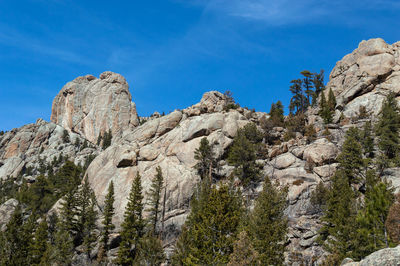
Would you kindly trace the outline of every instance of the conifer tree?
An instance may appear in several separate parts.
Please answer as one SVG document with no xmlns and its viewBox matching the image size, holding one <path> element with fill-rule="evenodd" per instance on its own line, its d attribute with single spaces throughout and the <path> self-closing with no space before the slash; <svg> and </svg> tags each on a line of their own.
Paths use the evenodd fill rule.
<svg viewBox="0 0 400 266">
<path fill-rule="evenodd" d="M 349 184 L 359 182 L 361 177 L 360 172 L 364 162 L 362 156 L 362 147 L 360 143 L 360 132 L 358 128 L 353 127 L 348 130 L 346 134 L 345 142 L 344 140 L 341 154 L 338 157 L 338 162 L 340 163 L 339 168 L 342 169 L 345 175 L 349 182 Z"/>
<path fill-rule="evenodd" d="M 359 213 L 357 218 L 358 226 L 358 235 L 361 240 L 359 245 L 356 245 L 356 250 L 353 256 L 357 259 L 360 259 L 379 249 L 386 248 L 389 246 L 388 234 L 386 229 L 385 222 L 387 220 L 389 209 L 392 204 L 394 199 L 393 190 L 386 181 L 381 181 L 376 175 L 374 170 L 369 170 L 367 174 L 365 201 L 364 208 Z"/>
<path fill-rule="evenodd" d="M 312 82 L 315 89 L 315 95 L 312 102 L 312 105 L 315 106 L 317 102 L 317 99 L 321 93 L 325 89 L 324 80 L 324 70 L 321 70 L 320 73 L 314 73 L 313 75 Z"/>
<path fill-rule="evenodd" d="M 143 237 L 144 233 L 145 224 L 142 215 L 143 209 L 143 205 L 142 200 L 143 200 L 141 180 L 139 173 L 138 173 L 133 181 L 127 204 L 124 215 L 124 220 L 121 226 L 122 230 L 120 234 L 121 236 L 121 242 L 119 248 L 118 254 L 117 263 L 121 265 L 130 265 L 134 264 L 137 258 L 140 247 L 140 239 Z"/>
<path fill-rule="evenodd" d="M 55 241 L 53 246 L 49 246 L 50 251 L 48 251 L 50 255 L 49 254 L 49 259 L 51 263 L 51 264 L 62 265 L 70 265 L 74 251 L 74 247 L 73 240 L 69 232 L 65 230 L 65 226 L 63 226 L 59 223 L 57 226 L 57 231 L 55 235 Z"/>
<path fill-rule="evenodd" d="M 230 149 L 228 156 L 228 160 L 229 164 L 235 166 L 235 174 L 241 181 L 247 187 L 251 182 L 259 180 L 259 171 L 258 167 L 256 163 L 257 156 L 256 155 L 256 145 L 251 142 L 246 136 L 245 131 L 239 130 L 238 131 L 237 135 L 234 139 L 233 144 Z"/>
<path fill-rule="evenodd" d="M 137 265 L 161 265 L 164 261 L 165 263 L 165 256 L 161 240 L 150 233 L 151 234 L 146 234 L 144 237 L 140 239 L 140 247 L 136 261 Z"/>
<path fill-rule="evenodd" d="M 329 91 L 327 104 L 331 112 L 334 112 L 336 105 L 336 99 L 332 90 L 332 88 L 330 88 Z"/>
<path fill-rule="evenodd" d="M 284 214 L 284 211 L 287 205 L 287 188 L 280 190 L 271 183 L 270 179 L 266 177 L 264 182 L 263 189 L 256 200 L 254 208 L 250 216 L 249 226 L 248 226 L 253 245 L 259 255 L 259 259 L 262 265 L 282 265 L 284 260 L 284 254 L 287 229 L 287 219 Z"/>
<path fill-rule="evenodd" d="M 327 124 L 331 123 L 333 118 L 332 117 L 332 111 L 330 107 L 330 106 L 326 100 L 325 93 L 321 93 L 320 110 L 319 114 L 323 119 L 325 124 Z"/>
<path fill-rule="evenodd" d="M 331 179 L 332 184 L 329 192 L 326 209 L 324 215 L 321 219 L 324 223 L 324 225 L 321 229 L 319 238 L 322 242 L 325 249 L 332 254 L 330 259 L 330 263 L 340 263 L 343 258 L 348 257 L 352 257 L 355 249 L 355 242 L 356 214 L 356 199 L 355 194 L 349 184 L 349 180 L 344 170 L 339 169 Z"/>
<path fill-rule="evenodd" d="M 246 231 L 241 231 L 238 239 L 234 244 L 233 252 L 230 256 L 228 266 L 240 266 L 257 265 L 261 265 L 258 260 L 259 255 L 255 249 L 254 249 L 250 239 Z"/>
<path fill-rule="evenodd" d="M 397 244 L 400 244 L 400 194 L 399 192 L 396 196 L 396 200 L 392 205 L 389 210 L 388 216 L 385 223 L 388 233 L 389 236 L 391 241 Z"/>
<path fill-rule="evenodd" d="M 103 226 L 102 239 L 103 247 L 105 251 L 108 251 L 108 246 L 109 236 L 111 232 L 115 229 L 115 225 L 112 222 L 112 218 L 114 214 L 114 186 L 113 181 L 111 181 L 108 188 L 108 192 L 105 199 L 104 213 L 103 211 L 104 217 L 102 223 L 104 227 Z"/>
<path fill-rule="evenodd" d="M 185 223 L 183 231 L 177 242 L 177 248 L 172 262 L 177 265 L 191 265 L 195 264 L 210 265 L 219 265 L 228 263 L 230 254 L 233 250 L 233 245 L 243 213 L 241 198 L 238 193 L 229 189 L 227 185 L 223 185 L 218 189 L 214 186 L 210 187 L 208 181 L 204 180 L 201 185 L 199 190 L 195 195 L 191 203 L 191 212 Z"/>
<path fill-rule="evenodd" d="M 300 79 L 296 79 L 298 80 L 293 80 L 291 81 L 292 85 L 290 87 L 290 91 L 293 95 L 290 101 L 290 103 L 289 108 L 291 113 L 296 114 L 300 112 L 304 112 L 305 110 L 305 97 L 303 93 L 302 86 L 302 80 Z"/>
<path fill-rule="evenodd" d="M 368 158 L 373 158 L 374 156 L 374 139 L 372 133 L 372 126 L 371 121 L 367 121 L 364 125 L 362 133 L 362 144 L 364 152 L 364 155 Z"/>
<path fill-rule="evenodd" d="M 73 188 L 68 190 L 68 191 L 63 198 L 61 202 L 60 215 L 60 222 L 59 227 L 63 227 L 64 230 L 69 234 L 72 239 L 74 239 L 77 234 L 78 229 L 77 224 L 78 223 L 77 216 L 77 210 L 78 200 L 76 196 L 77 194 L 77 188 Z"/>
<path fill-rule="evenodd" d="M 281 101 L 277 101 L 276 103 L 272 103 L 271 106 L 269 114 L 270 115 L 269 119 L 274 127 L 280 127 L 284 126 L 284 109 L 283 105 Z"/>
<path fill-rule="evenodd" d="M 198 173 L 201 178 L 202 179 L 211 177 L 216 164 L 215 156 L 214 154 L 212 145 L 211 145 L 206 137 L 205 137 L 201 139 L 199 148 L 196 148 L 194 154 L 194 159 L 197 160 L 195 167 Z"/>
<path fill-rule="evenodd" d="M 34 235 L 34 239 L 32 247 L 32 264 L 37 265 L 39 265 L 42 260 L 43 255 L 44 256 L 47 249 L 48 243 L 48 226 L 47 222 L 44 218 L 39 224 L 36 230 Z"/>
<path fill-rule="evenodd" d="M 304 88 L 304 92 L 307 98 L 306 100 L 305 107 L 308 107 L 310 104 L 310 100 L 315 97 L 315 93 L 313 89 L 313 85 L 312 80 L 313 75 L 310 71 L 306 70 L 303 71 L 299 73 L 304 76 L 303 77 L 302 83 Z"/>
<path fill-rule="evenodd" d="M 149 219 L 151 227 L 151 235 L 156 236 L 158 235 L 156 230 L 157 224 L 159 220 L 159 216 L 161 209 L 161 194 L 163 187 L 164 180 L 161 168 L 158 166 L 156 169 L 156 174 L 152 181 L 149 194 L 149 202 L 150 208 L 148 209 L 149 213 Z"/>
<path fill-rule="evenodd" d="M 400 140 L 399 136 L 400 122 L 400 118 L 399 109 L 395 95 L 391 93 L 387 97 L 382 106 L 380 117 L 375 129 L 378 140 L 378 146 L 382 154 L 380 158 L 380 165 L 381 170 L 390 166 L 390 164 L 398 164 L 398 153 L 400 150 Z"/>
</svg>

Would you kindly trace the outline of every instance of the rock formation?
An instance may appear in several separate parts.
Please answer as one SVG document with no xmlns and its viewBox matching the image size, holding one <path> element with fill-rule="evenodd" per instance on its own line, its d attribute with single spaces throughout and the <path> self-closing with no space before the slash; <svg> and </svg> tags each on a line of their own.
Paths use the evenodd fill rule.
<svg viewBox="0 0 400 266">
<path fill-rule="evenodd" d="M 332 89 L 337 99 L 337 108 L 342 111 L 344 116 L 349 117 L 357 116 L 360 106 L 365 106 L 368 112 L 377 115 L 385 97 L 389 92 L 393 92 L 397 95 L 400 95 L 400 42 L 389 45 L 383 39 L 371 39 L 367 41 L 362 41 L 357 48 L 350 54 L 344 56 L 342 60 L 338 61 L 331 73 L 329 78 L 328 89 Z"/>
<path fill-rule="evenodd" d="M 66 84 L 55 98 L 52 107 L 51 121 L 63 127 L 72 132 L 79 133 L 92 143 L 96 143 L 99 134 L 103 134 L 111 130 L 113 136 L 117 136 L 121 135 L 123 131 L 130 129 L 138 125 L 139 123 L 135 105 L 131 100 L 131 95 L 129 91 L 129 87 L 124 77 L 118 74 L 106 70 L 98 79 L 91 75 L 79 77 Z"/>
<path fill-rule="evenodd" d="M 0 136 L 0 180 L 10 177 L 16 178 L 17 176 L 25 174 L 24 178 L 29 179 L 31 175 L 35 176 L 39 174 L 38 170 L 43 163 L 50 164 L 54 159 L 58 159 L 61 156 L 70 159 L 76 164 L 83 164 L 89 155 L 97 155 L 97 149 L 91 145 L 82 150 L 85 140 L 78 134 L 67 131 L 60 126 L 53 123 L 49 123 L 39 118 L 35 124 L 29 124 L 17 129 L 14 129 Z M 27 173 L 28 169 L 32 169 L 31 173 Z"/>
<path fill-rule="evenodd" d="M 388 248 L 377 251 L 371 254 L 359 262 L 355 262 L 351 259 L 346 259 L 342 262 L 341 266 L 366 266 L 377 265 L 392 266 L 396 266 L 400 265 L 400 245 L 394 248 Z"/>
<path fill-rule="evenodd" d="M 66 84 L 53 101 L 51 124 L 42 120 L 11 131 L 0 137 L 0 178 L 15 177 L 23 173 L 27 168 L 38 169 L 41 160 L 50 161 L 61 153 L 79 163 L 90 155 L 98 155 L 88 168 L 86 175 L 97 197 L 101 211 L 109 183 L 113 180 L 115 188 L 115 211 L 114 222 L 118 229 L 121 224 L 131 184 L 136 173 L 141 174 L 144 191 L 148 191 L 157 166 L 161 167 L 165 179 L 166 189 L 165 237 L 167 252 L 172 249 L 178 233 L 189 212 L 189 202 L 199 178 L 193 167 L 195 163 L 194 152 L 204 136 L 213 144 L 216 155 L 223 158 L 238 129 L 251 122 L 260 127 L 260 122 L 267 114 L 242 108 L 226 110 L 229 99 L 224 95 L 215 91 L 205 93 L 200 102 L 183 110 L 177 110 L 164 116 L 157 113 L 144 120 L 145 124 L 139 125 L 135 106 L 131 101 L 128 85 L 122 76 L 111 72 L 103 72 L 98 79 L 90 75 L 78 78 Z M 310 195 L 319 182 L 328 183 L 337 166 L 336 158 L 340 151 L 346 130 L 352 126 L 362 126 L 364 121 L 350 120 L 347 125 L 329 124 L 330 137 L 323 136 L 321 120 L 317 115 L 318 108 L 308 110 L 308 123 L 314 123 L 318 130 L 316 140 L 311 142 L 299 133 L 292 140 L 284 141 L 285 128 L 273 128 L 271 133 L 280 144 L 266 146 L 267 154 L 256 162 L 263 167 L 263 173 L 283 185 L 288 185 L 289 206 L 285 211 L 289 219 L 288 248 L 286 264 L 294 264 L 300 260 L 306 264 L 314 261 L 321 262 L 326 254 L 316 241 L 320 224 L 319 220 L 320 214 L 310 202 Z M 342 114 L 349 118 L 357 116 L 360 106 L 364 106 L 375 118 L 385 97 L 390 91 L 400 95 L 400 43 L 389 45 L 379 38 L 361 42 L 357 49 L 337 63 L 331 74 L 327 87 L 333 91 L 337 98 L 336 122 Z M 95 143 L 99 135 L 111 130 L 114 137 L 112 145 L 100 153 L 98 148 L 90 147 L 82 150 L 74 144 L 78 139 L 81 144 L 86 139 Z M 387 169 L 384 173 L 396 188 L 400 187 L 398 169 Z M 228 176 L 234 169 L 221 159 L 221 176 Z M 0 206 L 0 210 L 11 210 L 15 201 L 9 201 Z M 256 193 L 263 187 L 261 181 L 255 189 Z M 254 192 L 244 191 L 245 196 Z M 65 133 L 70 141 L 65 141 Z"/>
</svg>

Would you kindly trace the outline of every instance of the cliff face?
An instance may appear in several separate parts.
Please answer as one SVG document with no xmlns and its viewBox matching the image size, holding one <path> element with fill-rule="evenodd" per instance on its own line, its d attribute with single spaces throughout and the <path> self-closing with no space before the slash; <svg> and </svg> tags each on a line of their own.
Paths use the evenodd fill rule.
<svg viewBox="0 0 400 266">
<path fill-rule="evenodd" d="M 225 95 L 214 91 L 205 93 L 199 103 L 182 110 L 177 110 L 165 116 L 153 117 L 140 126 L 135 106 L 132 102 L 127 83 L 121 75 L 105 71 L 98 79 L 90 75 L 78 78 L 66 84 L 53 101 L 51 124 L 40 120 L 36 123 L 13 130 L 0 137 L 0 178 L 22 174 L 27 167 L 38 168 L 41 159 L 50 160 L 61 154 L 67 155 L 77 163 L 81 163 L 87 156 L 99 154 L 89 167 L 86 173 L 90 186 L 94 189 L 101 211 L 109 183 L 113 180 L 115 188 L 115 211 L 114 222 L 118 229 L 121 224 L 131 184 L 137 172 L 142 176 L 143 191 L 148 191 L 157 166 L 161 167 L 165 179 L 166 191 L 166 249 L 171 250 L 182 225 L 189 212 L 189 201 L 199 180 L 194 169 L 194 151 L 204 136 L 213 144 L 216 155 L 221 156 L 226 152 L 238 129 L 251 122 L 260 128 L 261 118 L 269 115 L 241 108 L 225 111 L 225 107 L 229 100 Z M 307 264 L 317 257 L 321 259 L 326 252 L 315 242 L 321 225 L 319 221 L 320 214 L 310 202 L 310 195 L 319 182 L 328 183 L 337 166 L 336 160 L 347 129 L 352 126 L 362 126 L 365 121 L 357 118 L 360 106 L 365 106 L 372 120 L 377 116 L 384 98 L 390 91 L 400 96 L 400 61 L 399 57 L 400 43 L 389 45 L 379 38 L 361 42 L 358 48 L 338 62 L 332 71 L 327 87 L 337 96 L 336 123 L 342 115 L 348 118 L 347 123 L 329 124 L 331 135 L 328 140 L 319 130 L 316 140 L 311 143 L 299 133 L 289 141 L 284 141 L 285 128 L 275 128 L 269 133 L 282 141 L 279 145 L 264 145 L 268 153 L 256 162 L 263 167 L 263 174 L 269 176 L 283 186 L 289 185 L 289 205 L 286 211 L 289 221 L 287 263 L 292 264 L 297 256 Z M 95 144 L 99 135 L 110 130 L 114 136 L 112 145 L 103 151 L 93 146 L 82 150 L 73 144 L 78 139 L 81 144 L 85 139 Z M 318 108 L 308 110 L 308 123 L 313 123 L 318 130 L 324 128 L 318 115 Z M 400 170 L 388 169 L 385 173 L 395 187 L 400 186 Z M 220 176 L 229 176 L 233 169 L 222 158 Z M 245 195 L 255 196 L 262 187 L 261 181 L 254 191 L 244 191 Z M 69 142 L 65 141 L 63 130 L 67 130 Z M 13 208 L 4 207 L 5 211 Z"/>
<path fill-rule="evenodd" d="M 95 144 L 99 135 L 111 130 L 113 136 L 117 137 L 121 135 L 123 131 L 131 129 L 139 124 L 138 118 L 135 105 L 131 100 L 131 95 L 129 91 L 129 87 L 124 77 L 118 74 L 108 71 L 101 74 L 99 79 L 91 75 L 77 78 L 65 85 L 53 101 L 51 119 L 52 122 L 59 125 L 72 132 L 78 133 L 91 142 Z"/>
</svg>

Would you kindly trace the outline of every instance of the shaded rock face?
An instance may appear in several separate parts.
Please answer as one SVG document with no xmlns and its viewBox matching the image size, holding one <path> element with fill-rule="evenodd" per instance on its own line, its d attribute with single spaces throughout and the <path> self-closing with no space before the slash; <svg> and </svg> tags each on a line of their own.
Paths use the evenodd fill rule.
<svg viewBox="0 0 400 266">
<path fill-rule="evenodd" d="M 99 79 L 89 75 L 77 78 L 66 84 L 55 98 L 52 107 L 51 121 L 69 130 L 80 134 L 93 143 L 97 141 L 99 134 L 103 134 L 111 130 L 113 136 L 120 136 L 123 131 L 137 126 L 139 123 L 135 105 L 131 100 L 131 95 L 129 91 L 129 87 L 124 77 L 118 74 L 108 71 L 101 74 Z"/>
<path fill-rule="evenodd" d="M 60 155 L 71 160 L 76 164 L 83 164 L 89 155 L 97 155 L 99 151 L 94 147 L 81 148 L 85 140 L 79 135 L 74 133 L 68 132 L 60 126 L 53 123 L 49 123 L 39 118 L 35 124 L 29 124 L 17 129 L 14 129 L 6 133 L 0 139 L 0 179 L 5 179 L 9 177 L 15 177 L 26 172 L 28 168 L 34 169 L 31 175 L 39 175 L 38 171 L 41 163 L 50 164 L 54 159 L 58 159 Z"/>
<path fill-rule="evenodd" d="M 378 266 L 382 265 L 383 266 L 396 266 L 400 265 L 400 245 L 394 248 L 388 248 L 377 251 L 371 254 L 359 262 L 355 262 L 351 259 L 346 259 L 342 262 L 341 266 Z"/>
<path fill-rule="evenodd" d="M 358 48 L 351 53 L 345 56 L 339 61 L 331 72 L 327 89 L 331 88 L 337 99 L 337 108 L 343 110 L 343 114 L 347 117 L 353 117 L 357 115 L 360 106 L 365 106 L 368 112 L 375 115 L 379 112 L 380 108 L 385 97 L 389 92 L 393 92 L 399 96 L 400 90 L 400 60 L 399 56 L 400 50 L 400 41 L 391 45 L 387 44 L 383 39 L 371 39 L 360 43 Z"/>
</svg>

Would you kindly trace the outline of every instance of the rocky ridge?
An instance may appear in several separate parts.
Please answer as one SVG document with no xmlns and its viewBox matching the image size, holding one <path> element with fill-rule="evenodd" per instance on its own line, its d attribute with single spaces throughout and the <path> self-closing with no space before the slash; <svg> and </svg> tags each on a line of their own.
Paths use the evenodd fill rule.
<svg viewBox="0 0 400 266">
<path fill-rule="evenodd" d="M 0 177 L 13 176 L 29 165 L 37 165 L 41 156 L 51 157 L 61 145 L 70 150 L 69 156 L 80 163 L 85 155 L 62 141 L 63 130 L 67 128 L 69 137 L 95 142 L 99 134 L 111 129 L 115 138 L 111 146 L 99 154 L 89 167 L 86 174 L 99 202 L 99 209 L 102 209 L 109 182 L 113 180 L 115 187 L 116 213 L 113 221 L 119 227 L 122 221 L 130 186 L 137 172 L 141 174 L 144 191 L 148 191 L 156 167 L 161 166 L 166 182 L 166 249 L 169 253 L 189 212 L 189 200 L 199 179 L 194 170 L 194 151 L 199 145 L 201 138 L 206 137 L 214 145 L 216 154 L 222 157 L 233 140 L 237 130 L 251 121 L 260 127 L 260 120 L 268 115 L 241 108 L 226 110 L 227 97 L 216 91 L 205 93 L 199 103 L 182 110 L 177 110 L 165 116 L 155 115 L 142 125 L 138 125 L 138 118 L 125 79 L 117 74 L 105 71 L 98 80 L 92 76 L 80 77 L 65 85 L 53 102 L 52 123 L 42 121 L 23 127 L 0 138 Z M 337 63 L 331 74 L 327 88 L 332 90 L 337 98 L 335 123 L 342 117 L 350 118 L 343 122 L 329 125 L 330 137 L 323 136 L 321 119 L 317 116 L 318 108 L 308 110 L 308 122 L 313 123 L 318 131 L 316 140 L 311 142 L 300 134 L 288 141 L 283 140 L 285 129 L 275 128 L 269 133 L 281 140 L 281 144 L 267 146 L 268 154 L 257 162 L 263 167 L 263 172 L 281 184 L 289 186 L 289 206 L 286 211 L 289 218 L 288 250 L 285 263 L 295 265 L 300 260 L 307 264 L 322 260 L 325 252 L 315 241 L 320 227 L 318 210 L 310 203 L 310 195 L 319 182 L 327 183 L 337 167 L 336 158 L 340 150 L 345 133 L 350 126 L 362 126 L 365 121 L 357 118 L 360 106 L 365 106 L 373 120 L 384 98 L 389 92 L 400 93 L 399 66 L 399 44 L 388 45 L 381 38 L 361 42 L 357 49 Z M 400 184 L 400 175 L 397 169 L 389 169 L 386 174 L 396 187 Z M 234 170 L 222 159 L 220 174 L 228 176 Z M 97 154 L 98 150 L 92 149 L 85 154 Z M 97 95 L 104 95 L 96 101 L 90 102 Z M 255 190 L 260 191 L 262 183 Z"/>
</svg>

